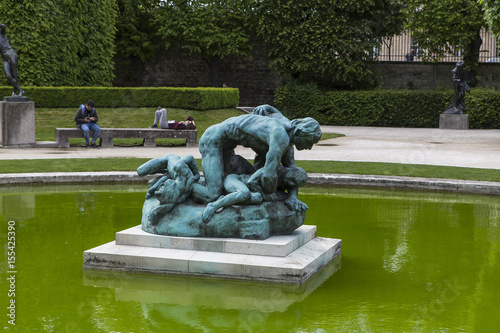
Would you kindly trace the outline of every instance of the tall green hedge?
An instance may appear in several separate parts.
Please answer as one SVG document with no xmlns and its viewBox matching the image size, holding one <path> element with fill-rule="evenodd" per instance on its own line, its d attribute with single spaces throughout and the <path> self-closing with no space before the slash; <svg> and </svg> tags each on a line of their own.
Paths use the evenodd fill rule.
<svg viewBox="0 0 500 333">
<path fill-rule="evenodd" d="M 101 87 L 23 87 L 27 96 L 30 100 L 35 102 L 35 107 L 76 107 L 89 99 L 93 99 L 98 107 L 153 107 L 160 106 L 185 109 L 200 110 L 231 108 L 238 106 L 239 100 L 239 90 L 235 88 L 175 88 L 169 87 L 147 88 L 123 88 L 119 87 L 115 88 Z M 12 92 L 12 87 L 0 87 L 0 96 L 9 96 Z"/>
<path fill-rule="evenodd" d="M 21 86 L 111 86 L 114 75 L 113 71 L 114 67 L 113 58 L 115 51 L 114 41 L 115 31 L 115 21 L 117 13 L 115 0 L 95 0 L 91 1 L 73 0 L 0 0 L 0 22 L 7 26 L 6 35 L 12 47 L 19 56 L 18 72 Z M 5 77 L 0 74 L 0 85 L 7 85 Z"/>
<path fill-rule="evenodd" d="M 278 88 L 275 93 L 275 106 L 290 118 L 313 117 L 324 125 L 353 126 L 404 127 L 415 127 L 432 128 L 439 127 L 439 116 L 450 103 L 454 95 L 453 91 L 391 90 L 347 91 L 325 91 L 310 83 L 303 84 L 292 81 Z M 486 89 L 472 89 L 471 93 L 466 95 L 466 107 L 465 111 L 469 116 L 470 128 L 479 129 L 485 129 L 500 128 L 500 92 Z"/>
</svg>

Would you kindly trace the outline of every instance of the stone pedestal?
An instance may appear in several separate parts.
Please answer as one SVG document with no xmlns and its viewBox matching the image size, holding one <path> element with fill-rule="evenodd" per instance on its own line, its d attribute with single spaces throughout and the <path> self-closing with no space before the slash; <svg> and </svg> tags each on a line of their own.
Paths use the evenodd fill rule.
<svg viewBox="0 0 500 333">
<path fill-rule="evenodd" d="M 35 146 L 35 103 L 24 98 L 19 98 L 12 100 L 13 97 L 9 97 L 0 102 L 0 146 L 7 148 L 27 148 Z"/>
<path fill-rule="evenodd" d="M 336 258 L 340 260 L 341 250 L 341 239 L 316 237 L 316 226 L 303 225 L 290 235 L 270 237 L 264 240 L 251 240 L 232 238 L 207 238 L 166 236 L 147 233 L 138 226 L 117 233 L 115 241 L 85 251 L 83 255 L 83 268 L 115 270 L 136 271 L 172 275 L 199 276 L 245 280 L 252 280 L 296 284 L 301 284 Z"/>
<path fill-rule="evenodd" d="M 440 114 L 439 128 L 442 129 L 469 129 L 469 115 L 467 114 Z"/>
</svg>

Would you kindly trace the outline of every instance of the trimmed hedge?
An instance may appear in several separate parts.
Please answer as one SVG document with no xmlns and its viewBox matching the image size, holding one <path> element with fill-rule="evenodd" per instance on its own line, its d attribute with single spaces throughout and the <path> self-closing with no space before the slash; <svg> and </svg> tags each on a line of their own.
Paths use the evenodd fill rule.
<svg viewBox="0 0 500 333">
<path fill-rule="evenodd" d="M 37 107 L 48 107 L 52 108 L 63 107 L 74 107 L 86 102 L 89 99 L 95 100 L 97 107 L 155 107 L 159 106 L 185 109 L 202 110 L 232 108 L 238 106 L 239 100 L 239 90 L 235 88 L 208 88 L 204 87 L 196 88 L 184 88 L 162 87 L 155 88 L 89 87 L 22 87 L 26 92 L 25 96 L 35 103 Z M 0 87 L 0 93 L 4 96 L 10 96 L 12 92 L 12 87 Z"/>
<path fill-rule="evenodd" d="M 323 91 L 312 83 L 302 84 L 295 82 L 290 82 L 275 91 L 275 106 L 286 115 L 291 118 L 313 117 L 323 125 L 352 126 L 401 127 L 413 127 L 434 128 L 439 127 L 439 116 L 450 103 L 454 95 L 454 91 L 392 90 L 346 91 Z M 469 115 L 469 124 L 471 129 L 500 129 L 500 92 L 483 89 L 472 89 L 471 93 L 466 95 L 466 111 Z"/>
</svg>

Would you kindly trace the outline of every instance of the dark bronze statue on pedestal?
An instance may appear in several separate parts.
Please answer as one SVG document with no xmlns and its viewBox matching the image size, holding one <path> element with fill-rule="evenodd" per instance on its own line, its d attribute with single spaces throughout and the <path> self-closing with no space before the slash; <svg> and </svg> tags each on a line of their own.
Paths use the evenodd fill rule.
<svg viewBox="0 0 500 333">
<path fill-rule="evenodd" d="M 458 61 L 455 68 L 452 71 L 452 77 L 454 86 L 455 94 L 453 99 L 449 106 L 445 109 L 444 114 L 462 114 L 465 107 L 465 102 L 464 97 L 466 92 L 470 93 L 470 88 L 466 82 L 467 76 L 467 71 L 464 66 L 464 61 Z"/>
<path fill-rule="evenodd" d="M 0 50 L 3 62 L 3 67 L 7 80 L 13 87 L 13 92 L 12 96 L 21 97 L 26 92 L 19 86 L 18 79 L 17 71 L 18 61 L 18 56 L 17 54 L 10 45 L 7 38 L 5 34 L 6 28 L 5 24 L 0 24 Z"/>
</svg>

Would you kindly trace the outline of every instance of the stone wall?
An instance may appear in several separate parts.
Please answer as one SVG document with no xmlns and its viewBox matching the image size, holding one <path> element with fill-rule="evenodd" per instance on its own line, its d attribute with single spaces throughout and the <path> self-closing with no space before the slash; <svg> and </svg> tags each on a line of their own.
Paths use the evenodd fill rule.
<svg viewBox="0 0 500 333">
<path fill-rule="evenodd" d="M 385 62 L 373 66 L 373 68 L 379 70 L 381 74 L 382 88 L 387 89 L 447 89 L 453 89 L 453 85 L 451 77 L 451 72 L 454 68 L 456 63 L 447 62 L 432 64 L 423 64 L 419 62 Z M 500 85 L 500 64 L 494 63 L 480 63 L 478 69 L 479 81 L 476 87 L 482 87 L 499 89 Z"/>
<path fill-rule="evenodd" d="M 132 66 L 125 68 L 117 68 L 114 86 L 137 86 L 152 87 L 157 86 L 190 87 L 210 86 L 209 74 L 202 60 L 198 57 L 190 56 L 186 50 L 176 49 L 176 50 L 158 55 L 157 60 L 153 63 L 144 65 L 142 69 Z M 267 55 L 268 50 L 262 44 L 255 47 L 251 57 L 233 56 L 226 57 L 219 65 L 219 85 L 225 82 L 231 87 L 240 88 L 240 106 L 256 106 L 262 104 L 273 104 L 273 92 L 280 82 L 280 78 L 277 74 L 272 72 Z M 372 67 L 380 71 L 382 88 L 389 89 L 453 89 L 451 78 L 451 70 L 455 67 L 455 63 L 423 64 L 419 62 L 383 62 Z M 478 87 L 500 88 L 500 64 L 490 63 L 480 63 L 478 70 L 479 80 Z"/>
<path fill-rule="evenodd" d="M 198 87 L 211 85 L 208 71 L 202 59 L 198 57 L 190 56 L 186 50 L 178 49 L 159 55 L 156 62 L 144 66 L 141 70 L 132 66 L 125 68 L 116 68 L 114 86 L 137 86 L 152 87 L 159 86 L 182 87 Z M 277 74 L 272 72 L 267 55 L 267 49 L 254 47 L 252 57 L 230 56 L 223 59 L 218 68 L 219 87 L 225 82 L 230 87 L 238 88 L 240 93 L 240 106 L 256 106 L 262 104 L 272 104 L 274 91 L 280 82 Z"/>
</svg>

